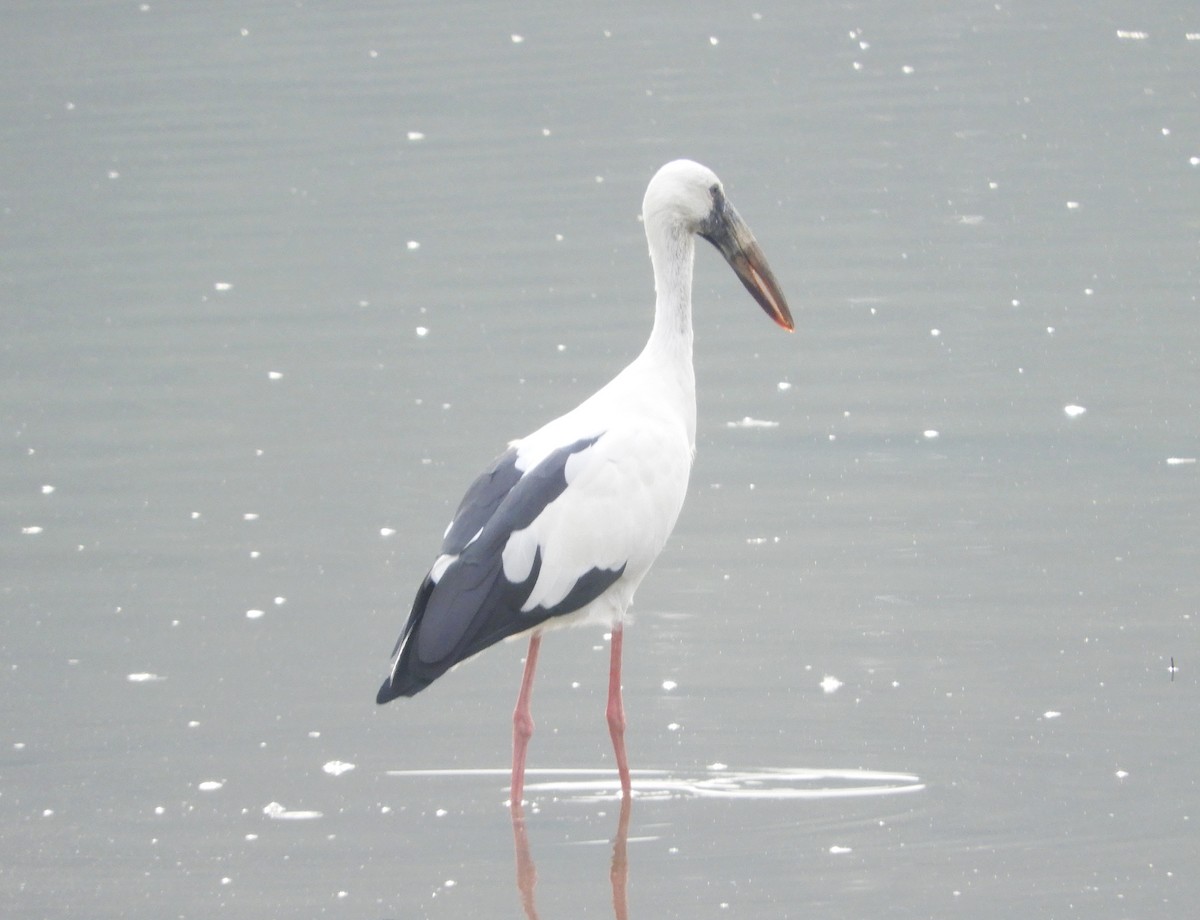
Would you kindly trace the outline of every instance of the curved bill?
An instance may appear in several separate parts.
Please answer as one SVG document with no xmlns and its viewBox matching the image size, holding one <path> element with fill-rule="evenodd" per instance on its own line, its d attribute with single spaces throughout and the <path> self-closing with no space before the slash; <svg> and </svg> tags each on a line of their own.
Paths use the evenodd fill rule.
<svg viewBox="0 0 1200 920">
<path fill-rule="evenodd" d="M 697 232 L 718 249 L 743 284 L 771 319 L 787 331 L 794 331 L 794 322 L 784 296 L 767 263 L 764 255 L 748 226 L 718 189 L 714 194 L 713 210 Z"/>
</svg>

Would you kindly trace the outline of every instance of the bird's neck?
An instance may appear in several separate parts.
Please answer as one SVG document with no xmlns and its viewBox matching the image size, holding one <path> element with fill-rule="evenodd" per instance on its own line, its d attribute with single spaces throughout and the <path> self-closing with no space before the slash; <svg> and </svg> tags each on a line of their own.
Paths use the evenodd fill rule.
<svg viewBox="0 0 1200 920">
<path fill-rule="evenodd" d="M 655 317 L 650 337 L 640 355 L 627 370 L 642 400 L 651 399 L 669 405 L 675 417 L 683 421 L 689 443 L 694 451 L 696 420 L 696 399 L 693 360 L 693 339 L 691 298 L 694 249 L 693 234 L 681 231 L 677 234 L 648 232 L 655 281 L 656 299 Z"/>
<path fill-rule="evenodd" d="M 653 328 L 646 349 L 657 351 L 672 362 L 685 362 L 690 368 L 692 357 L 693 334 L 692 321 L 692 291 L 694 252 L 694 235 L 679 228 L 659 228 L 659 233 L 648 234 L 655 282 L 656 306 Z"/>
</svg>

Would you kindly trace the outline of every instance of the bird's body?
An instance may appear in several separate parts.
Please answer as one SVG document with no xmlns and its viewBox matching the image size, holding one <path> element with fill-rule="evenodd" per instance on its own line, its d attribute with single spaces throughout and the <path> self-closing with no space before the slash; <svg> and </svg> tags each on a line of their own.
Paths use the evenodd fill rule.
<svg viewBox="0 0 1200 920">
<path fill-rule="evenodd" d="M 572 410 L 516 441 L 471 485 L 445 533 L 441 552 L 423 583 L 394 654 L 392 672 L 379 691 L 378 702 L 416 693 L 457 663 L 505 637 L 533 630 L 526 675 L 514 720 L 513 804 L 519 806 L 525 744 L 532 729 L 527 700 L 541 631 L 550 624 L 595 620 L 613 627 L 613 660 L 610 676 L 609 722 L 626 793 L 630 784 L 618 728 L 623 729 L 619 683 L 621 626 L 639 584 L 665 545 L 683 506 L 695 444 L 696 404 L 692 352 L 691 286 L 695 235 L 703 235 L 718 247 L 766 312 L 783 327 L 792 329 L 791 315 L 754 239 L 728 202 L 714 173 L 691 161 L 675 161 L 663 167 L 650 183 L 642 206 L 657 292 L 654 326 L 643 352 L 608 384 Z"/>
</svg>

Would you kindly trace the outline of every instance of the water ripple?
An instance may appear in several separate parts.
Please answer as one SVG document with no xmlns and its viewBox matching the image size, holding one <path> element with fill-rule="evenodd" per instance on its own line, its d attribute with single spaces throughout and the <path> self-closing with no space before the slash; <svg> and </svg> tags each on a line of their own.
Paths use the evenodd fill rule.
<svg viewBox="0 0 1200 920">
<path fill-rule="evenodd" d="M 821 799 L 891 795 L 921 791 L 926 787 L 918 776 L 908 773 L 850 769 L 780 768 L 743 771 L 710 769 L 700 776 L 681 775 L 670 771 L 648 769 L 631 771 L 634 797 L 649 800 L 708 798 L 752 800 Z M 619 794 L 619 783 L 612 768 L 527 769 L 526 793 L 547 793 L 582 801 L 599 801 L 614 798 Z M 403 770 L 386 771 L 389 776 L 408 777 L 428 776 L 432 777 L 509 776 L 509 769 Z"/>
</svg>

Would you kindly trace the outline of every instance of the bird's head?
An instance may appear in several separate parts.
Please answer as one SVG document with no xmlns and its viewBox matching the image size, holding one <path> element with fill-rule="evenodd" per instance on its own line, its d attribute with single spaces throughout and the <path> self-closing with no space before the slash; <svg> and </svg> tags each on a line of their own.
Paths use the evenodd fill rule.
<svg viewBox="0 0 1200 920">
<path fill-rule="evenodd" d="M 702 236 L 719 250 L 747 289 L 767 314 L 779 325 L 790 332 L 794 329 L 794 323 L 785 299 L 753 234 L 726 197 L 721 181 L 709 168 L 690 160 L 680 159 L 668 163 L 659 169 L 649 184 L 643 203 L 643 216 L 648 233 L 663 233 L 673 237 L 681 231 Z"/>
<path fill-rule="evenodd" d="M 720 180 L 710 169 L 698 163 L 683 158 L 668 163 L 659 169 L 648 185 L 643 202 L 643 215 L 647 223 L 664 223 L 696 234 L 713 211 L 714 194 L 724 195 Z"/>
</svg>

